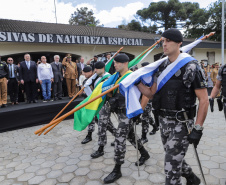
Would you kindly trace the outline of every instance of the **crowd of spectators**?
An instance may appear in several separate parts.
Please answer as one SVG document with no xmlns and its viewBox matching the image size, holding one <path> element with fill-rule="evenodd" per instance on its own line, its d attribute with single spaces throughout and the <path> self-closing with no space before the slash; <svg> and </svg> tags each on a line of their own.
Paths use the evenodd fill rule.
<svg viewBox="0 0 226 185">
<path fill-rule="evenodd" d="M 81 88 L 85 79 L 86 79 L 83 73 L 83 69 L 88 65 L 94 70 L 94 65 L 99 59 L 106 63 L 111 57 L 111 53 L 106 53 L 105 57 L 101 59 L 96 55 L 85 63 L 84 57 L 80 57 L 78 60 L 72 61 L 72 56 L 68 53 L 62 60 L 59 55 L 54 55 L 52 64 L 48 62 L 46 56 L 42 56 L 37 62 L 32 61 L 30 54 L 24 54 L 24 61 L 18 63 L 16 66 L 12 57 L 8 57 L 6 62 L 0 60 L 0 107 L 5 108 L 7 105 L 7 93 L 9 96 L 11 105 L 16 105 L 20 102 L 35 103 L 40 99 L 44 102 L 62 100 L 62 97 L 68 97 L 71 99 Z M 212 89 L 215 84 L 217 74 L 219 68 L 219 64 L 215 63 L 212 65 L 206 64 L 208 63 L 201 62 L 207 83 L 208 89 L 208 94 L 210 94 Z M 110 75 L 115 72 L 114 65 L 112 65 L 109 71 Z M 137 70 L 138 69 L 137 65 L 133 70 Z"/>
<path fill-rule="evenodd" d="M 5 108 L 7 105 L 7 95 L 9 95 L 11 105 L 16 105 L 21 102 L 32 103 L 37 103 L 40 99 L 44 102 L 55 101 L 62 100 L 62 97 L 69 97 L 70 99 L 80 90 L 84 80 L 85 80 L 85 76 L 83 74 L 83 69 L 89 64 L 94 70 L 94 64 L 98 61 L 98 57 L 96 55 L 85 64 L 84 57 L 80 57 L 78 60 L 72 61 L 72 56 L 68 53 L 62 60 L 59 55 L 54 55 L 53 59 L 54 61 L 50 63 L 45 56 L 41 56 L 41 58 L 36 62 L 31 60 L 30 54 L 26 53 L 24 56 L 24 61 L 19 62 L 16 66 L 12 57 L 8 57 L 6 61 L 1 61 L 0 57 L 0 107 Z M 111 57 L 111 53 L 107 53 L 105 58 L 108 59 Z M 113 71 L 115 69 L 110 69 Z"/>
</svg>

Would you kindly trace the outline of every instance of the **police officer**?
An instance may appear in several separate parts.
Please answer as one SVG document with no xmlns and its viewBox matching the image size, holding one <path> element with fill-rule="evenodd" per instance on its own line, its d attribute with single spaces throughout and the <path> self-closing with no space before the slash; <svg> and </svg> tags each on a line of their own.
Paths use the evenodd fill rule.
<svg viewBox="0 0 226 185">
<path fill-rule="evenodd" d="M 97 77 L 96 78 L 92 80 L 91 88 L 93 89 L 101 82 L 109 78 L 110 74 L 106 72 L 105 71 L 105 63 L 101 61 L 95 63 L 95 71 L 94 71 L 97 75 Z M 97 124 L 98 120 L 96 116 L 88 126 L 88 133 L 86 137 L 86 138 L 80 143 L 85 144 L 89 142 L 92 141 L 92 133 L 94 132 L 95 128 L 95 121 Z M 84 76 L 85 74 L 86 79 L 83 83 L 85 84 L 87 80 L 91 77 L 93 73 L 92 72 L 92 68 L 90 66 L 86 66 L 83 71 L 84 71 Z M 114 130 L 114 127 L 110 120 L 108 120 L 113 128 Z"/>
<path fill-rule="evenodd" d="M 159 76 L 168 70 L 167 67 L 175 62 L 180 61 L 179 59 L 183 56 L 190 56 L 180 52 L 180 47 L 182 43 L 183 39 L 181 32 L 176 29 L 168 29 L 162 35 L 162 42 L 164 54 L 169 57 L 160 65 L 154 79 L 155 82 L 151 88 L 148 88 L 141 83 L 137 84 L 139 89 L 146 97 L 153 98 L 153 108 L 159 111 L 159 118 L 161 137 L 165 152 L 165 172 L 166 176 L 165 185 L 181 185 L 181 176 L 185 177 L 187 181 L 187 185 L 198 185 L 201 181 L 192 171 L 191 167 L 186 162 L 184 158 L 188 148 L 189 143 L 193 143 L 196 148 L 202 136 L 203 125 L 208 109 L 208 97 L 206 87 L 206 83 L 200 67 L 196 60 L 191 59 L 183 66 L 178 69 L 175 67 L 175 72 L 168 80 L 158 92 L 156 92 L 157 88 L 157 81 L 161 79 Z M 194 119 L 196 111 L 195 107 L 196 97 L 199 99 L 199 106 L 196 121 L 194 126 Z M 188 132 L 185 122 L 184 124 L 185 117 L 188 117 L 187 123 L 190 128 L 194 127 L 188 136 Z"/>
<path fill-rule="evenodd" d="M 9 77 L 9 72 L 8 65 L 5 63 L 7 62 L 1 61 L 1 57 L 0 59 L 0 104 L 1 108 L 7 107 L 7 80 Z"/>
<path fill-rule="evenodd" d="M 104 124 L 104 120 L 110 116 L 111 112 L 112 111 L 116 113 L 117 113 L 118 121 L 118 127 L 116 131 L 115 132 L 115 148 L 114 150 L 115 154 L 114 158 L 115 162 L 115 166 L 112 172 L 104 179 L 104 183 L 111 183 L 115 181 L 121 177 L 122 175 L 121 170 L 121 166 L 124 162 L 125 155 L 126 151 L 126 139 L 128 139 L 135 148 L 136 146 L 134 129 L 133 128 L 133 122 L 127 118 L 126 113 L 125 103 L 125 99 L 123 95 L 120 93 L 118 89 L 113 92 L 110 94 L 109 103 L 110 104 L 106 103 L 100 112 L 99 125 L 101 121 Z M 117 72 L 119 72 L 119 78 L 125 74 L 129 71 L 128 68 L 129 57 L 127 55 L 123 54 L 118 54 L 114 59 L 114 65 Z M 143 165 L 150 157 L 148 153 L 143 146 L 140 140 L 140 139 L 136 142 L 138 142 L 138 149 L 140 152 L 141 156 L 139 160 L 139 165 Z M 106 120 L 105 122 L 105 128 L 102 129 L 106 129 Z M 102 130 L 99 130 L 99 134 L 100 132 Z"/>
<path fill-rule="evenodd" d="M 210 101 L 210 104 L 212 112 L 213 112 L 213 106 L 214 98 L 216 98 L 219 93 L 221 89 L 222 86 L 223 105 L 224 109 L 225 118 L 226 120 L 226 64 L 222 66 L 221 67 L 218 72 L 218 74 L 216 78 L 216 83 L 211 93 L 209 101 Z"/>
</svg>

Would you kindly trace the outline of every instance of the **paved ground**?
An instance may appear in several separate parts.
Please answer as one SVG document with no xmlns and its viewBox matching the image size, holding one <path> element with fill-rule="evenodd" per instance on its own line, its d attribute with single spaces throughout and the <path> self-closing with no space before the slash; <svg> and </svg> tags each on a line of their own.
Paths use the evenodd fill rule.
<svg viewBox="0 0 226 185">
<path fill-rule="evenodd" d="M 90 154 L 98 148 L 97 143 L 97 133 L 93 134 L 93 141 L 85 145 L 80 144 L 88 131 L 78 132 L 73 130 L 73 120 L 68 120 L 61 123 L 52 131 L 45 136 L 37 136 L 32 133 L 36 130 L 42 127 L 40 126 L 2 133 L 0 135 L 0 185 L 13 184 L 17 185 L 21 184 L 25 185 L 30 184 L 51 185 L 56 184 L 60 185 L 69 184 L 74 185 L 79 184 L 94 185 L 103 184 L 103 179 L 113 169 L 114 163 L 113 159 L 114 151 L 110 144 L 114 139 L 108 132 L 108 143 L 105 149 L 105 155 L 97 159 L 91 159 Z M 209 113 L 205 125 L 204 135 L 198 147 L 198 151 L 208 185 L 225 185 L 226 177 L 226 122 L 222 112 L 215 111 L 214 113 Z M 128 143 L 126 161 L 122 169 L 123 177 L 118 180 L 115 184 L 131 185 L 132 184 L 140 185 L 153 184 L 153 185 L 164 184 L 164 179 L 163 164 L 164 154 L 158 131 L 156 135 L 152 136 L 148 136 L 149 142 L 145 146 L 149 150 L 151 157 L 144 166 L 140 167 L 141 176 L 138 178 L 137 167 L 133 164 L 136 160 L 136 152 L 133 146 Z M 193 151 L 191 146 L 189 150 L 186 156 L 187 161 L 192 167 L 195 173 L 200 175 Z M 116 120 L 112 116 L 112 121 Z M 140 125 L 138 131 L 140 135 Z"/>
</svg>

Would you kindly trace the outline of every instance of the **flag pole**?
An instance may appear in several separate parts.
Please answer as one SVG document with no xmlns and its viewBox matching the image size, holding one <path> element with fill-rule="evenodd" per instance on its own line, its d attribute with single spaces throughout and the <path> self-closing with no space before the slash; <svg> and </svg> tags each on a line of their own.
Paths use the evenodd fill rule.
<svg viewBox="0 0 226 185">
<path fill-rule="evenodd" d="M 64 119 L 72 114 L 77 111 L 89 104 L 105 95 L 110 92 L 119 87 L 119 84 L 117 84 L 117 85 L 102 93 L 90 100 L 76 108 L 73 109 L 67 113 L 53 121 L 41 128 L 34 132 L 36 134 L 40 133 L 41 132 L 47 128 L 55 124 L 56 123 L 63 121 Z"/>
<path fill-rule="evenodd" d="M 50 121 L 52 122 L 53 121 L 57 118 L 58 118 L 61 113 L 70 105 L 72 101 L 74 101 L 75 98 L 83 91 L 85 87 L 84 87 L 67 103 L 67 105 L 65 105 L 65 107 Z M 44 131 L 40 132 L 38 136 L 39 136 L 45 131 L 43 130 Z M 49 131 L 44 133 L 44 135 L 50 131 L 50 128 Z"/>
</svg>

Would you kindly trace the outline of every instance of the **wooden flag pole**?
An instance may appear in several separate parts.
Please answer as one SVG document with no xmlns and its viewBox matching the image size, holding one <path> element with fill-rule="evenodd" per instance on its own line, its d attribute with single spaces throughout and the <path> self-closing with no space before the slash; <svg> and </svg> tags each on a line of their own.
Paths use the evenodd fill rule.
<svg viewBox="0 0 226 185">
<path fill-rule="evenodd" d="M 50 123 L 53 121 L 57 118 L 58 118 L 61 113 L 70 105 L 72 101 L 74 101 L 75 98 L 83 91 L 85 87 L 84 87 L 70 100 L 67 104 L 66 106 L 65 104 L 65 107 L 52 119 Z M 40 132 L 38 136 L 40 136 L 44 131 L 44 130 Z M 44 136 L 46 134 L 45 132 Z"/>
<path fill-rule="evenodd" d="M 119 87 L 119 84 L 117 84 L 117 85 L 104 92 L 92 99 L 83 104 L 78 107 L 73 109 L 67 113 L 53 121 L 41 128 L 34 132 L 36 134 L 40 133 L 41 132 L 47 128 L 59 122 L 60 120 L 60 122 L 64 120 L 64 119 L 72 114 L 77 111 L 89 104 L 105 95 L 110 92 Z"/>
</svg>

